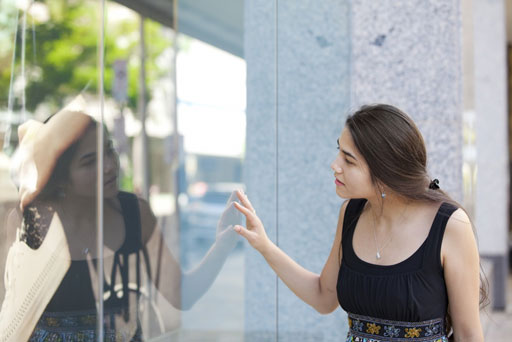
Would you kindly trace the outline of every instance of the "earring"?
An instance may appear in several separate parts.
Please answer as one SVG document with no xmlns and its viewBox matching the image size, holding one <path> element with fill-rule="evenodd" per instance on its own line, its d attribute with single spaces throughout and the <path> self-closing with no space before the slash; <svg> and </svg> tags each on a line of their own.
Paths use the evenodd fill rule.
<svg viewBox="0 0 512 342">
<path fill-rule="evenodd" d="M 386 194 L 383 192 L 382 191 L 381 196 L 383 199 L 386 197 Z"/>
</svg>

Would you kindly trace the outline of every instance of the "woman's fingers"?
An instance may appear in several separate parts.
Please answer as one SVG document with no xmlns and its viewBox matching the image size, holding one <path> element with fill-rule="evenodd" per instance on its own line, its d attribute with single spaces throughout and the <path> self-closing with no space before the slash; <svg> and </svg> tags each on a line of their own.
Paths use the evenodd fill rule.
<svg viewBox="0 0 512 342">
<path fill-rule="evenodd" d="M 242 190 L 238 190 L 237 195 L 238 193 L 238 197 L 243 205 L 254 213 L 255 213 L 255 211 L 247 196 Z"/>
<path fill-rule="evenodd" d="M 250 218 L 251 218 L 254 216 L 254 212 L 246 207 L 236 202 L 233 202 L 235 206 L 241 213 L 245 215 L 247 219 Z"/>
<path fill-rule="evenodd" d="M 249 238 L 249 234 L 251 234 L 251 232 L 249 230 L 242 226 L 238 225 L 237 224 L 234 228 L 235 231 L 242 236 L 247 239 Z"/>
</svg>

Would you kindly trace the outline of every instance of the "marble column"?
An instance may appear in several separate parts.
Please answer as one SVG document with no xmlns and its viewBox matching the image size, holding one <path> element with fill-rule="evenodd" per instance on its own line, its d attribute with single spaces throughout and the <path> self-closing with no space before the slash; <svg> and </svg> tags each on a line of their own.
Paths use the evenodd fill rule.
<svg viewBox="0 0 512 342">
<path fill-rule="evenodd" d="M 365 1 L 359 0 L 352 3 L 352 74 L 351 78 L 352 104 L 353 109 L 365 103 L 387 103 L 395 105 L 410 115 L 417 124 L 425 139 L 428 153 L 428 167 L 431 177 L 440 179 L 440 186 L 458 201 L 462 201 L 462 124 L 461 31 L 460 0 L 403 0 Z"/>
<path fill-rule="evenodd" d="M 277 176 L 278 172 L 277 149 L 277 126 L 276 122 L 277 108 L 277 38 L 277 5 L 275 1 L 255 0 L 246 0 L 244 10 L 245 16 L 244 55 L 247 65 L 247 110 L 246 155 L 244 169 L 244 178 L 246 186 L 246 192 L 266 228 L 267 234 L 271 240 L 277 241 Z M 248 246 L 246 250 L 245 277 L 245 342 L 277 341 L 277 278 L 260 254 Z"/>
<path fill-rule="evenodd" d="M 273 1 L 246 1 L 245 20 L 246 24 L 245 49 L 248 76 L 247 135 L 247 148 L 245 164 L 247 191 L 272 240 L 301 265 L 314 272 L 320 273 L 330 251 L 336 228 L 338 210 L 342 202 L 336 195 L 330 163 L 337 153 L 336 143 L 349 102 L 349 7 L 346 1 Z M 330 316 L 323 316 L 299 299 L 274 275 L 261 256 L 249 250 L 246 263 L 246 340 L 261 341 L 261 336 L 272 337 L 280 341 L 328 341 L 340 339 L 346 332 L 346 318 L 340 309 Z"/>
<path fill-rule="evenodd" d="M 475 208 L 476 227 L 479 239 L 480 256 L 493 262 L 494 267 L 491 281 L 493 305 L 494 309 L 505 309 L 506 301 L 505 295 L 508 270 L 508 223 L 509 179 L 508 150 L 507 80 L 505 11 L 504 0 L 473 0 L 474 68 L 474 101 L 476 117 L 475 125 L 476 129 L 477 173 Z"/>
</svg>

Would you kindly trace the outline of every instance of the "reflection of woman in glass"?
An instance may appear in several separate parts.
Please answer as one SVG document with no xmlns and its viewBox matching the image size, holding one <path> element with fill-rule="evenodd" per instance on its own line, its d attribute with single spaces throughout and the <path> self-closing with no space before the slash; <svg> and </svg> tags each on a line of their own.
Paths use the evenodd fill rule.
<svg viewBox="0 0 512 342">
<path fill-rule="evenodd" d="M 83 113 L 64 110 L 55 115 L 45 124 L 31 122 L 21 128 L 21 146 L 28 146 L 31 138 L 31 147 L 24 152 L 23 161 L 18 170 L 23 214 L 21 240 L 32 249 L 24 256 L 17 255 L 17 267 L 7 266 L 7 272 L 12 272 L 11 277 L 23 278 L 20 269 L 37 274 L 40 270 L 30 268 L 37 266 L 23 263 L 31 255 L 50 263 L 50 254 L 39 246 L 50 245 L 56 241 L 46 241 L 45 236 L 57 239 L 60 229 L 64 235 L 72 262 L 60 267 L 63 278 L 55 284 L 56 290 L 48 295 L 48 302 L 28 341 L 96 341 L 97 264 L 96 235 L 96 182 L 97 168 L 96 153 L 97 141 L 95 121 Z M 237 235 L 228 229 L 218 229 L 216 242 L 198 267 L 193 271 L 183 274 L 177 261 L 165 246 L 162 251 L 162 271 L 157 285 L 153 281 L 155 260 L 150 260 L 146 244 L 160 234 L 159 228 L 155 230 L 156 220 L 147 202 L 130 193 L 120 192 L 118 188 L 119 163 L 111 141 L 105 138 L 104 171 L 104 261 L 105 265 L 104 306 L 105 341 L 143 341 L 141 325 L 141 297 L 146 296 L 153 283 L 161 293 L 175 308 L 188 309 L 206 291 L 214 280 L 228 253 L 236 242 Z M 16 305 L 8 302 L 9 292 L 15 291 L 21 296 L 19 280 L 16 290 L 8 288 L 2 311 L 3 319 L 11 319 L 13 315 L 6 313 Z M 32 302 L 45 302 L 43 293 Z M 230 210 L 236 212 L 233 207 L 228 206 L 224 219 Z M 29 320 L 33 312 L 24 314 L 25 319 Z M 146 281 L 150 282 L 149 287 L 145 287 Z"/>
<path fill-rule="evenodd" d="M 340 305 L 348 314 L 350 328 L 347 341 L 404 341 L 447 342 L 451 324 L 455 341 L 483 341 L 479 312 L 479 257 L 471 222 L 463 209 L 439 188 L 439 181 L 430 179 L 426 168 L 427 156 L 423 138 L 413 121 L 397 108 L 387 105 L 374 105 L 363 107 L 348 118 L 338 141 L 338 154 L 331 166 L 334 173 L 337 195 L 347 199 L 340 208 L 337 230 L 331 252 L 320 275 L 314 274 L 301 267 L 270 241 L 248 198 L 240 192 L 239 197 L 243 206 L 234 204 L 247 218 L 247 228 L 239 226 L 235 227 L 264 257 L 277 274 L 296 295 L 321 313 L 330 313 Z"/>
</svg>

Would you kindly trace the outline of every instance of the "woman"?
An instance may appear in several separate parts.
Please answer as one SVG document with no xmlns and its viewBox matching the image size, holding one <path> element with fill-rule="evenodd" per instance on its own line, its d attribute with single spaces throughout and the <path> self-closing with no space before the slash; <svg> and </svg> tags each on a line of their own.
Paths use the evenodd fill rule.
<svg viewBox="0 0 512 342">
<path fill-rule="evenodd" d="M 41 247 L 40 258 L 46 258 L 44 251 L 57 241 L 60 231 L 65 236 L 67 256 L 72 262 L 62 262 L 53 276 L 57 278 L 56 284 L 44 283 L 45 288 L 55 287 L 48 294 L 40 293 L 32 306 L 35 310 L 26 310 L 23 316 L 27 321 L 37 319 L 36 326 L 23 327 L 30 333 L 29 341 L 96 341 L 96 305 L 98 297 L 97 280 L 96 220 L 97 130 L 95 121 L 82 110 L 68 108 L 54 115 L 45 125 L 31 121 L 20 128 L 20 140 L 24 153 L 18 169 L 22 214 L 20 241 L 25 254 L 36 255 Z M 229 204 L 218 226 L 216 242 L 202 261 L 192 272 L 182 273 L 178 262 L 163 243 L 161 264 L 164 269 L 157 283 L 153 272 L 156 261 L 149 258 L 147 245 L 161 237 L 156 225 L 156 220 L 147 202 L 130 193 L 118 191 L 119 160 L 110 140 L 105 139 L 103 180 L 104 210 L 104 262 L 105 266 L 104 305 L 104 341 L 142 341 L 150 332 L 142 331 L 141 298 L 149 296 L 153 285 L 177 309 L 188 309 L 205 293 L 214 280 L 229 252 L 235 245 L 237 236 L 229 226 L 230 211 L 237 212 Z M 14 269 L 22 279 L 19 269 L 37 272 L 32 264 L 24 264 L 18 252 L 18 264 Z M 6 314 L 9 304 L 2 307 L 3 318 L 16 316 Z M 153 316 L 147 320 L 151 325 L 157 317 Z M 18 295 L 21 284 L 17 281 Z M 39 268 L 46 268 L 49 262 Z M 35 313 L 43 310 L 41 315 Z"/>
<path fill-rule="evenodd" d="M 235 230 L 263 255 L 275 272 L 298 297 L 321 313 L 330 313 L 340 305 L 348 314 L 349 330 L 347 341 L 447 341 L 451 325 L 455 341 L 484 341 L 479 316 L 479 257 L 471 222 L 464 210 L 440 189 L 438 180 L 431 181 L 427 171 L 427 153 L 421 133 L 407 115 L 393 106 L 381 104 L 363 107 L 348 117 L 338 140 L 339 153 L 331 165 L 334 175 L 337 195 L 347 199 L 340 208 L 337 230 L 330 254 L 320 276 L 301 267 L 270 241 L 260 220 L 246 195 L 238 193 L 241 204 L 234 204 L 246 218 L 247 228 L 236 225 Z"/>
</svg>

